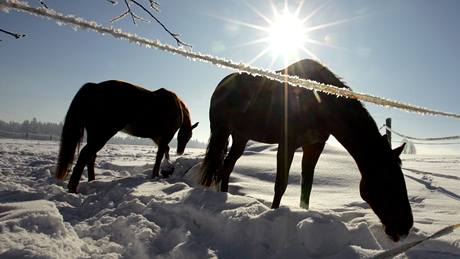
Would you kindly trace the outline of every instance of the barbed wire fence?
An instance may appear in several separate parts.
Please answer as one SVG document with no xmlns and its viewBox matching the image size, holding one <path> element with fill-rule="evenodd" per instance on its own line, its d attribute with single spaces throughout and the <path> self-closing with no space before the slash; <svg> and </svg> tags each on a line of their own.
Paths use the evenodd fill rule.
<svg viewBox="0 0 460 259">
<path fill-rule="evenodd" d="M 226 59 L 196 52 L 182 46 L 176 47 L 170 45 L 164 44 L 157 40 L 153 40 L 135 35 L 115 28 L 102 26 L 94 21 L 89 21 L 83 18 L 72 15 L 65 15 L 54 10 L 42 7 L 35 8 L 30 6 L 25 2 L 17 0 L 0 0 L 0 11 L 7 11 L 11 9 L 54 20 L 60 24 L 70 25 L 75 29 L 81 29 L 93 31 L 119 39 L 127 40 L 131 43 L 137 44 L 149 48 L 153 48 L 175 54 L 178 54 L 194 61 L 198 61 L 210 63 L 220 67 L 230 68 L 237 71 L 260 76 L 273 80 L 289 84 L 293 86 L 306 88 L 311 90 L 348 98 L 360 100 L 382 106 L 395 108 L 421 114 L 443 116 L 458 119 L 460 119 L 460 114 L 436 110 L 371 95 L 364 93 L 354 92 L 348 89 L 338 87 L 300 78 L 295 76 L 277 73 L 272 71 L 251 66 L 244 63 L 239 63 Z"/>
<path fill-rule="evenodd" d="M 363 93 L 355 92 L 350 90 L 329 85 L 322 84 L 311 80 L 302 79 L 298 77 L 282 74 L 248 65 L 243 63 L 237 63 L 230 60 L 193 51 L 189 48 L 184 48 L 184 46 L 174 47 L 160 42 L 124 32 L 119 29 L 104 27 L 93 21 L 89 21 L 77 16 L 71 15 L 65 15 L 44 7 L 35 8 L 30 6 L 25 2 L 17 0 L 0 0 L 0 11 L 7 11 L 11 9 L 54 20 L 60 24 L 70 25 L 75 29 L 81 29 L 90 30 L 119 39 L 123 39 L 139 45 L 181 55 L 194 61 L 198 61 L 210 63 L 220 67 L 229 68 L 241 72 L 265 77 L 269 79 L 285 83 L 297 87 L 301 87 L 342 97 L 355 99 L 375 104 L 382 106 L 395 108 L 421 114 L 442 116 L 456 119 L 460 119 L 460 114 L 435 110 L 384 98 Z M 448 234 L 460 227 L 460 224 L 456 224 L 447 227 L 431 235 L 419 240 L 398 246 L 375 255 L 375 258 L 389 258 L 404 252 L 416 245 L 431 239 L 440 237 Z M 430 141 L 449 140 L 457 140 L 460 136 L 453 136 L 437 138 L 416 138 L 404 135 L 391 129 L 393 133 L 416 140 Z"/>
<path fill-rule="evenodd" d="M 411 143 L 421 145 L 460 145 L 460 135 L 456 135 L 440 137 L 428 137 L 424 138 L 420 137 L 415 137 L 400 133 L 401 132 L 397 131 L 385 124 L 384 124 L 378 129 L 380 130 L 384 129 L 400 137 L 401 137 L 403 142 L 409 140 L 410 140 Z M 453 142 L 451 141 L 456 141 L 454 140 L 458 140 L 457 142 Z M 394 142 L 398 142 L 396 141 L 391 141 Z"/>
</svg>

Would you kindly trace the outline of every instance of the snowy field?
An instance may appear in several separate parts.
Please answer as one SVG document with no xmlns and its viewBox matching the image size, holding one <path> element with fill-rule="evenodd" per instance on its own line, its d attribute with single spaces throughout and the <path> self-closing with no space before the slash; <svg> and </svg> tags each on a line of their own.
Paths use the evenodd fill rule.
<svg viewBox="0 0 460 259">
<path fill-rule="evenodd" d="M 358 186 L 360 178 L 355 163 L 345 151 L 327 146 L 317 165 L 309 211 L 299 208 L 300 186 L 300 165 L 301 153 L 296 153 L 291 170 L 289 185 L 278 210 L 270 209 L 275 178 L 276 156 L 272 146 L 257 144 L 248 145 L 245 155 L 239 160 L 231 177 L 229 194 L 221 193 L 199 187 L 193 180 L 204 150 L 186 148 L 186 154 L 178 158 L 172 156 L 175 171 L 171 178 L 154 181 L 149 179 L 155 154 L 153 146 L 108 145 L 99 152 L 96 164 L 96 181 L 88 183 L 83 179 L 79 187 L 79 194 L 67 194 L 66 182 L 57 181 L 52 177 L 59 144 L 54 142 L 0 139 L 0 258 L 256 258 L 301 258 L 318 257 L 341 258 L 367 258 L 398 245 L 387 238 L 376 216 L 359 196 Z M 402 242 L 418 240 L 448 225 L 460 223 L 460 156 L 408 155 L 402 156 L 404 172 L 415 221 L 411 234 Z M 429 240 L 399 256 L 413 258 L 460 258 L 460 230 L 434 240 Z"/>
</svg>

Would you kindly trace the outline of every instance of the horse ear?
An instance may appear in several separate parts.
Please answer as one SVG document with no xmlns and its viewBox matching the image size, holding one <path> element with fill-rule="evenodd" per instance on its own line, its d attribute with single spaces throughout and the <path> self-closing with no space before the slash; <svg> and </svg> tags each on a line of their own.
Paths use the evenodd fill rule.
<svg viewBox="0 0 460 259">
<path fill-rule="evenodd" d="M 394 149 L 393 152 L 396 157 L 399 157 L 403 150 L 404 150 L 406 143 L 403 143 L 402 145 L 397 148 Z"/>
<path fill-rule="evenodd" d="M 191 128 L 192 130 L 198 126 L 199 122 L 197 122 L 191 126 Z"/>
</svg>

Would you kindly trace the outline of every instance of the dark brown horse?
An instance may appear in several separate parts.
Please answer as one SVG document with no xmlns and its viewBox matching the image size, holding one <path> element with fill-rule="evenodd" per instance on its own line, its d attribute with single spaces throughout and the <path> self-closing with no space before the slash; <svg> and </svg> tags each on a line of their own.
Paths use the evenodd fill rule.
<svg viewBox="0 0 460 259">
<path fill-rule="evenodd" d="M 381 136 L 375 123 L 368 112 L 359 101 L 316 92 L 302 88 L 293 87 L 257 76 L 235 73 L 223 79 L 216 88 L 212 96 L 210 107 L 210 118 L 211 134 L 206 154 L 201 168 L 203 185 L 221 184 L 221 191 L 228 191 L 229 177 L 238 158 L 242 155 L 248 139 L 266 143 L 278 143 L 276 183 L 272 208 L 277 208 L 287 187 L 289 170 L 295 150 L 301 146 L 303 150 L 301 193 L 301 207 L 308 208 L 315 166 L 328 138 L 332 134 L 347 150 L 355 160 L 361 173 L 360 192 L 363 199 L 367 202 L 383 223 L 386 233 L 395 240 L 408 233 L 413 224 L 413 219 L 399 157 L 402 147 L 393 151 L 385 138 Z M 278 72 L 284 73 L 343 88 L 348 88 L 341 80 L 328 69 L 315 61 L 306 59 L 293 64 Z M 232 138 L 232 146 L 226 158 L 226 148 L 230 134 Z"/>
<path fill-rule="evenodd" d="M 131 135 L 151 139 L 157 144 L 158 148 L 152 176 L 159 176 L 159 168 L 164 155 L 169 159 L 169 143 L 178 129 L 177 144 L 177 153 L 181 155 L 192 135 L 192 131 L 198 123 L 191 125 L 190 114 L 184 102 L 172 92 L 162 88 L 156 91 L 152 91 L 124 82 L 112 80 L 97 84 L 88 83 L 81 87 L 72 101 L 65 118 L 62 134 L 57 168 L 55 176 L 59 179 L 64 179 L 73 161 L 76 148 L 80 144 L 85 129 L 87 133 L 87 143 L 81 151 L 68 184 L 69 192 L 76 192 L 84 167 L 87 166 L 88 174 L 88 181 L 95 180 L 94 165 L 96 154 L 106 143 L 112 137 L 119 131 L 123 131 Z"/>
</svg>

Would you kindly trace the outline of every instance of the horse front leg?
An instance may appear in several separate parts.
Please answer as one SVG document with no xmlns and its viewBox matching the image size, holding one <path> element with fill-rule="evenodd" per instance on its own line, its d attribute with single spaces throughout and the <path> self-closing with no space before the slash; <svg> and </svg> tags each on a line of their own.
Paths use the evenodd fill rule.
<svg viewBox="0 0 460 259">
<path fill-rule="evenodd" d="M 275 187 L 275 193 L 272 205 L 272 208 L 278 208 L 280 204 L 281 199 L 287 187 L 289 171 L 291 165 L 295 150 L 296 149 L 285 144 L 279 144 L 278 148 L 277 157 L 277 169 Z"/>
<path fill-rule="evenodd" d="M 88 176 L 88 182 L 95 180 L 95 173 L 94 166 L 96 158 L 96 154 L 89 159 L 87 164 Z"/>
<path fill-rule="evenodd" d="M 302 173 L 301 188 L 300 207 L 307 209 L 309 208 L 309 198 L 311 193 L 314 173 L 314 169 L 322 151 L 326 143 L 318 143 L 311 145 L 306 145 L 302 146 L 303 151 L 302 164 Z"/>
<path fill-rule="evenodd" d="M 170 161 L 170 156 L 169 152 L 170 150 L 169 145 L 166 145 L 165 151 L 164 154 L 165 158 L 169 161 Z"/>
<path fill-rule="evenodd" d="M 161 162 L 164 156 L 164 155 L 169 148 L 167 144 L 160 143 L 158 146 L 158 149 L 154 166 L 152 174 L 152 178 L 159 177 L 159 173 Z M 168 156 L 169 158 L 169 153 Z"/>
</svg>

